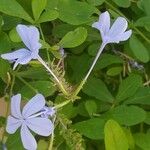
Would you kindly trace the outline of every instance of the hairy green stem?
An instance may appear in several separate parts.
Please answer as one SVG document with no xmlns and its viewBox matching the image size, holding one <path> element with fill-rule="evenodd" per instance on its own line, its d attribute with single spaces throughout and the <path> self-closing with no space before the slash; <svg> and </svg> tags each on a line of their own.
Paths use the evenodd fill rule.
<svg viewBox="0 0 150 150">
<path fill-rule="evenodd" d="M 64 95 L 68 96 L 69 94 L 68 93 L 63 86 L 61 82 L 53 72 L 47 65 L 39 55 L 38 58 L 38 59 L 41 64 L 48 70 L 53 77 L 57 83 L 60 89 Z"/>
<path fill-rule="evenodd" d="M 12 80 L 10 88 L 9 97 L 9 102 L 8 100 L 7 105 L 6 116 L 5 114 L 6 117 L 6 119 L 9 114 L 10 102 L 10 101 L 12 94 L 13 89 L 15 82 L 15 75 L 12 75 Z M 5 137 L 6 131 L 4 130 L 4 133 L 2 135 L 2 142 L 5 143 L 4 139 Z M 6 128 L 6 124 L 5 123 L 4 129 Z"/>
<path fill-rule="evenodd" d="M 53 131 L 50 139 L 50 143 L 48 149 L 49 150 L 53 150 L 53 146 L 54 138 L 54 131 Z M 53 120 L 53 125 L 55 123 L 56 115 Z"/>
<path fill-rule="evenodd" d="M 54 78 L 57 83 L 58 83 L 59 87 L 64 95 L 68 96 L 69 95 L 65 89 L 62 84 L 57 77 L 52 71 L 46 64 L 40 56 L 39 55 L 38 59 L 41 64 L 47 69 Z M 41 26 L 39 23 L 39 27 L 42 38 L 45 43 L 45 38 L 43 33 L 42 30 Z M 47 51 L 48 64 L 50 61 L 50 59 L 48 49 L 46 49 Z"/>
<path fill-rule="evenodd" d="M 58 109 L 68 104 L 69 102 L 70 104 L 70 100 L 67 100 L 63 102 L 55 106 L 53 106 L 57 109 Z"/>
<path fill-rule="evenodd" d="M 78 87 L 72 95 L 71 98 L 71 100 L 64 101 L 64 102 L 55 106 L 56 109 L 57 107 L 57 109 L 62 107 L 66 105 L 70 102 L 71 102 L 72 99 L 76 99 L 76 97 L 83 87 L 88 78 L 92 71 L 99 57 L 107 43 L 102 43 L 102 44 L 98 52 L 97 53 L 97 54 L 91 66 L 84 79 L 83 79 Z"/>
</svg>

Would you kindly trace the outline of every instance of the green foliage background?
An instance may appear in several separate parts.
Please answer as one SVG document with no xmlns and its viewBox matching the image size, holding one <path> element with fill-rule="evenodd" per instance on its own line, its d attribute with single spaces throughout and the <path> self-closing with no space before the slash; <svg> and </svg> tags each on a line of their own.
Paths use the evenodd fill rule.
<svg viewBox="0 0 150 150">
<path fill-rule="evenodd" d="M 112 21 L 119 16 L 123 16 L 128 20 L 129 26 L 133 31 L 132 37 L 128 41 L 117 44 L 108 44 L 99 59 L 90 77 L 79 94 L 79 99 L 65 106 L 57 112 L 57 116 L 53 149 L 64 150 L 104 150 L 150 150 L 150 132 L 149 128 L 150 122 L 150 76 L 150 0 L 0 0 L 0 54 L 21 48 L 23 45 L 15 29 L 17 24 L 24 24 L 37 26 L 43 33 L 41 36 L 41 42 L 43 46 L 39 54 L 48 62 L 53 62 L 51 65 L 57 73 L 56 66 L 58 61 L 62 59 L 60 55 L 59 48 L 64 48 L 66 55 L 61 64 L 65 68 L 61 71 L 65 73 L 65 78 L 69 85 L 68 91 L 72 92 L 82 80 L 88 70 L 101 43 L 101 37 L 98 31 L 90 26 L 92 23 L 98 20 L 98 15 L 106 10 L 110 12 Z M 38 92 L 42 93 L 47 98 L 47 104 L 57 104 L 67 99 L 61 94 L 56 85 L 54 85 L 49 75 L 36 60 L 25 66 L 19 66 L 17 70 L 13 71 L 10 64 L 6 61 L 0 58 L 0 97 L 4 97 L 9 104 L 11 94 L 21 93 L 24 100 L 28 100 Z M 10 135 L 4 134 L 7 138 L 6 143 L 8 150 L 22 150 L 23 148 L 20 139 L 19 131 L 15 135 Z M 47 150 L 50 139 L 36 136 L 38 143 L 38 150 Z M 0 117 L 0 125 L 5 127 L 5 118 Z"/>
</svg>

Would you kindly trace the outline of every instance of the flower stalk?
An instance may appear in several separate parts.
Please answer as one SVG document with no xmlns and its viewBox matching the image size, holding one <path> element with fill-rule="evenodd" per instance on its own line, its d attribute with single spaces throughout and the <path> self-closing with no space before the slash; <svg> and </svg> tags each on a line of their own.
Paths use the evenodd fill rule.
<svg viewBox="0 0 150 150">
<path fill-rule="evenodd" d="M 65 96 L 68 96 L 68 93 L 65 89 L 60 81 L 57 77 L 53 72 L 47 65 L 39 55 L 38 58 L 37 58 L 40 63 L 46 68 L 53 77 L 57 83 L 62 92 Z"/>
</svg>

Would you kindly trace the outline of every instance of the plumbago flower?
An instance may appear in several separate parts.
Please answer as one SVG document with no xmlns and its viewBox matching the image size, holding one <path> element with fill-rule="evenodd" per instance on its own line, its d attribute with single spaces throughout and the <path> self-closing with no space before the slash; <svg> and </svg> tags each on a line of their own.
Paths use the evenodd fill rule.
<svg viewBox="0 0 150 150">
<path fill-rule="evenodd" d="M 44 95 L 39 94 L 35 95 L 24 107 L 21 113 L 20 106 L 21 100 L 21 96 L 19 93 L 11 98 L 11 115 L 9 116 L 8 117 L 7 123 L 6 130 L 9 134 L 14 134 L 19 127 L 20 129 L 21 138 L 24 148 L 28 150 L 36 150 L 37 146 L 37 145 L 36 141 L 34 137 L 31 133 L 30 130 L 31 130 L 36 133 L 43 136 L 48 136 L 53 133 L 54 127 L 53 123 L 47 118 L 49 117 L 45 117 L 43 116 L 48 116 L 47 112 L 48 109 L 49 111 L 51 110 L 47 108 L 47 110 L 45 110 L 45 100 L 43 96 Z M 53 114 L 55 113 L 53 110 Z"/>
<path fill-rule="evenodd" d="M 22 48 L 13 52 L 8 53 L 4 54 L 1 55 L 2 58 L 10 61 L 11 62 L 15 62 L 14 65 L 13 70 L 18 66 L 16 65 L 21 64 L 23 65 L 27 64 L 30 60 L 35 59 L 37 59 L 50 73 L 54 78 L 55 80 L 58 84 L 62 92 L 66 95 L 68 95 L 67 91 L 66 91 L 61 83 L 57 77 L 49 67 L 39 55 L 39 49 L 40 49 L 42 45 L 39 42 L 40 36 L 39 32 L 37 28 L 33 26 L 29 26 L 23 25 L 19 24 L 21 25 L 17 25 L 16 29 L 24 44 L 25 44 L 27 48 Z"/>
<path fill-rule="evenodd" d="M 26 46 L 28 48 L 22 48 L 13 52 L 4 54 L 1 55 L 2 58 L 8 60 L 12 62 L 15 62 L 13 69 L 15 69 L 16 68 L 18 64 L 22 64 L 22 65 L 26 64 L 32 59 L 37 59 L 39 55 L 38 56 L 39 50 L 40 49 L 42 45 L 39 42 L 40 37 L 39 32 L 37 28 L 33 26 L 28 26 L 30 27 L 23 25 L 17 25 L 16 29 L 23 42 Z"/>
<path fill-rule="evenodd" d="M 101 34 L 102 39 L 102 43 L 100 48 L 90 68 L 88 72 L 83 81 L 83 85 L 84 84 L 92 71 L 97 61 L 105 46 L 109 43 L 119 43 L 121 41 L 125 41 L 131 36 L 132 32 L 132 30 L 125 31 L 127 30 L 128 24 L 125 18 L 121 17 L 118 17 L 115 21 L 111 27 L 110 26 L 110 16 L 107 10 L 106 12 L 102 13 L 99 17 L 99 21 L 92 24 L 92 28 L 93 27 L 99 30 Z"/>
<path fill-rule="evenodd" d="M 102 13 L 99 18 L 99 21 L 92 24 L 92 27 L 96 28 L 100 31 L 102 38 L 103 43 L 109 44 L 107 43 L 119 43 L 121 41 L 125 41 L 131 36 L 132 32 L 131 30 L 126 31 L 126 30 L 128 26 L 128 24 L 125 18 L 121 17 L 118 17 L 115 21 L 111 27 L 110 26 L 110 16 L 108 12 L 107 10 L 106 12 Z"/>
</svg>

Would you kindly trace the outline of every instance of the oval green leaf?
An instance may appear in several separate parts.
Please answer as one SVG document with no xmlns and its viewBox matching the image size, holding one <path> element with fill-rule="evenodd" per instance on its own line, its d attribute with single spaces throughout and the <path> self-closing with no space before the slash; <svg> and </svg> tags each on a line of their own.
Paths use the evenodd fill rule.
<svg viewBox="0 0 150 150">
<path fill-rule="evenodd" d="M 73 125 L 73 129 L 74 128 L 82 134 L 87 137 L 91 139 L 103 139 L 103 130 L 105 122 L 104 120 L 97 118 L 92 118 L 94 119 L 90 119 L 85 121 L 79 122 Z"/>
<path fill-rule="evenodd" d="M 130 38 L 129 45 L 130 43 L 130 47 L 135 57 L 142 62 L 146 63 L 147 62 L 148 62 L 150 58 L 149 59 L 149 55 L 148 51 L 141 41 L 135 36 L 133 36 Z"/>
<path fill-rule="evenodd" d="M 124 132 L 120 125 L 115 121 L 113 120 L 108 120 L 105 125 L 104 129 L 105 139 L 105 146 L 106 150 L 128 150 L 129 147 L 128 142 L 128 141 Z"/>
<path fill-rule="evenodd" d="M 80 27 L 78 28 L 73 31 L 68 32 L 62 39 L 59 43 L 60 46 L 64 48 L 72 48 L 78 46 L 84 42 L 87 36 L 87 31 L 84 27 Z"/>
</svg>

